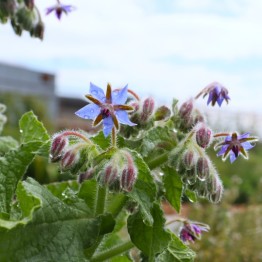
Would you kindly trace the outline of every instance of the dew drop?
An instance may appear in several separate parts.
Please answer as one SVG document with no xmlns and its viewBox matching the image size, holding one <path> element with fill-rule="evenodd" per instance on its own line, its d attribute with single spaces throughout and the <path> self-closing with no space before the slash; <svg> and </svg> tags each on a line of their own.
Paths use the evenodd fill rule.
<svg viewBox="0 0 262 262">
<path fill-rule="evenodd" d="M 194 185 L 196 182 L 196 180 L 194 179 L 187 179 L 187 183 L 190 185 Z"/>
<path fill-rule="evenodd" d="M 95 111 L 92 109 L 89 111 L 92 113 Z"/>
<path fill-rule="evenodd" d="M 18 131 L 21 133 L 23 133 L 23 130 L 21 129 Z"/>
<path fill-rule="evenodd" d="M 207 179 L 204 177 L 199 177 L 198 175 L 198 179 L 202 182 L 203 182 Z"/>
<path fill-rule="evenodd" d="M 98 93 L 96 90 L 92 90 L 91 93 L 95 95 Z"/>
</svg>

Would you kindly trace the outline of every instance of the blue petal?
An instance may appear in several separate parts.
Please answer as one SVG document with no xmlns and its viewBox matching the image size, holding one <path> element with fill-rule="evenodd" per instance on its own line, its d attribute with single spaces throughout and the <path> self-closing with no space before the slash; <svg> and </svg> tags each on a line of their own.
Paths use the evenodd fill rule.
<svg viewBox="0 0 262 262">
<path fill-rule="evenodd" d="M 127 89 L 128 91 L 128 85 L 125 86 L 125 87 L 119 90 L 113 91 L 112 94 L 112 103 L 116 105 L 120 105 L 125 104 L 126 100 L 127 100 L 128 94 Z"/>
<path fill-rule="evenodd" d="M 219 104 L 220 108 L 223 102 L 224 98 L 220 96 L 217 100 L 218 106 Z"/>
<path fill-rule="evenodd" d="M 212 101 L 213 97 L 213 93 L 211 92 L 210 91 L 209 96 L 207 101 L 207 105 L 210 105 L 208 104 Z"/>
<path fill-rule="evenodd" d="M 221 150 L 217 153 L 217 157 L 218 156 L 224 155 L 224 154 L 226 151 L 228 147 L 228 145 L 225 145 L 221 147 Z"/>
<path fill-rule="evenodd" d="M 108 118 L 104 118 L 103 121 L 103 132 L 105 137 L 107 137 L 111 132 L 114 124 L 112 118 L 113 117 L 106 117 Z"/>
<path fill-rule="evenodd" d="M 93 120 L 97 117 L 100 112 L 100 110 L 101 110 L 99 106 L 95 104 L 89 104 L 85 106 L 76 112 L 74 113 L 78 116 L 85 119 L 93 119 Z"/>
<path fill-rule="evenodd" d="M 248 133 L 245 133 L 241 135 L 238 136 L 238 140 L 245 138 L 248 138 L 250 135 L 250 133 L 246 132 Z"/>
<path fill-rule="evenodd" d="M 131 126 L 135 126 L 136 124 L 130 121 L 128 117 L 128 113 L 126 111 L 122 110 L 118 110 L 116 111 L 115 112 L 115 113 L 120 123 L 123 124 Z"/>
<path fill-rule="evenodd" d="M 248 150 L 254 147 L 254 145 L 253 145 L 249 142 L 245 142 L 241 143 L 241 144 L 245 150 Z"/>
<path fill-rule="evenodd" d="M 233 152 L 230 152 L 230 162 L 233 163 L 236 159 L 237 158 Z"/>
<path fill-rule="evenodd" d="M 104 103 L 105 101 L 106 100 L 104 90 L 90 82 L 90 87 L 89 91 L 92 96 L 97 99 L 101 102 Z"/>
</svg>

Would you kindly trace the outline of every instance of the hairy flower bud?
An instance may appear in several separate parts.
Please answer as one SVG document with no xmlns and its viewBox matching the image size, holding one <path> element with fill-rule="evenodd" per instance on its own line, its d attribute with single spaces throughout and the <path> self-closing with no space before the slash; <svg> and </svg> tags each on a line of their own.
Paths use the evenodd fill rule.
<svg viewBox="0 0 262 262">
<path fill-rule="evenodd" d="M 118 176 L 118 171 L 117 167 L 116 167 L 112 165 L 107 165 L 109 166 L 106 166 L 104 171 L 103 174 L 103 183 L 107 185 L 111 185 L 117 180 Z"/>
<path fill-rule="evenodd" d="M 209 161 L 204 157 L 200 157 L 197 162 L 196 167 L 197 172 L 197 176 L 200 181 L 205 181 L 209 176 L 210 171 L 209 166 Z"/>
<path fill-rule="evenodd" d="M 56 135 L 54 136 L 51 144 L 50 155 L 51 162 L 56 162 L 60 160 L 62 156 L 63 151 L 68 144 L 68 140 L 67 137 L 62 134 L 60 135 Z"/>
<path fill-rule="evenodd" d="M 24 2 L 28 9 L 33 10 L 34 6 L 34 0 L 24 0 Z"/>
<path fill-rule="evenodd" d="M 134 166 L 130 166 L 126 168 L 125 168 L 122 172 L 120 183 L 121 188 L 126 191 L 129 192 L 131 191 L 136 180 L 137 176 L 137 172 Z"/>
<path fill-rule="evenodd" d="M 196 141 L 199 146 L 203 148 L 207 148 L 209 145 L 211 141 L 212 134 L 212 130 L 209 128 L 203 123 L 198 123 L 195 128 L 196 132 Z"/>
<path fill-rule="evenodd" d="M 222 183 L 220 184 L 218 184 L 217 187 L 217 191 L 215 193 L 209 194 L 209 200 L 213 203 L 219 203 L 221 200 L 223 193 L 223 187 Z"/>
<path fill-rule="evenodd" d="M 162 107 L 159 107 L 156 111 L 154 115 L 155 121 L 166 120 L 170 117 L 171 113 L 170 109 L 169 108 L 165 106 L 160 106 Z"/>
<path fill-rule="evenodd" d="M 194 151 L 190 150 L 188 150 L 184 153 L 183 157 L 183 161 L 182 159 L 184 165 L 187 170 L 192 170 L 190 169 L 194 168 L 195 164 L 195 155 Z"/>
<path fill-rule="evenodd" d="M 86 172 L 80 173 L 78 177 L 78 182 L 81 183 L 82 183 L 86 180 L 92 179 L 94 175 L 94 170 L 93 168 L 89 168 Z"/>
<path fill-rule="evenodd" d="M 76 165 L 79 159 L 79 152 L 75 152 L 74 148 L 73 150 L 72 148 L 71 150 L 69 150 L 62 156 L 61 161 L 60 163 L 61 167 L 62 170 L 66 170 L 71 168 Z"/>
<path fill-rule="evenodd" d="M 151 98 L 147 98 L 144 102 L 142 108 L 142 112 L 140 117 L 141 119 L 141 121 L 146 122 L 152 114 L 154 109 L 155 102 L 153 98 L 149 97 Z"/>
<path fill-rule="evenodd" d="M 184 102 L 181 106 L 179 110 L 179 114 L 182 119 L 187 121 L 191 114 L 193 109 L 193 100 L 191 99 L 187 100 L 189 101 Z"/>
</svg>

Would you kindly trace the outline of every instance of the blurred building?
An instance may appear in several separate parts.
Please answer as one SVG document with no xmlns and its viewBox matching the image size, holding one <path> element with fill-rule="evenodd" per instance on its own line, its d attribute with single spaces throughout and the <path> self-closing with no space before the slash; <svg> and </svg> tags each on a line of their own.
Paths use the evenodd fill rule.
<svg viewBox="0 0 262 262">
<path fill-rule="evenodd" d="M 49 118 L 55 119 L 57 116 L 57 98 L 55 95 L 55 75 L 50 73 L 34 71 L 26 68 L 7 64 L 0 63 L 0 94 L 7 94 L 18 95 L 22 97 L 36 97 L 40 99 L 46 106 L 47 114 Z"/>
<path fill-rule="evenodd" d="M 76 116 L 74 113 L 79 109 L 87 104 L 87 102 L 81 99 L 65 97 L 60 97 L 56 96 L 55 87 L 55 75 L 50 73 L 37 71 L 14 65 L 4 64 L 6 63 L 0 63 L 0 102 L 1 102 L 7 105 L 7 113 L 9 121 L 13 127 L 17 127 L 17 123 L 21 115 L 26 111 L 33 110 L 40 119 L 46 125 L 53 129 L 60 130 L 66 128 L 73 128 L 75 129 L 80 128 L 86 130 L 92 129 L 91 123 Z"/>
</svg>

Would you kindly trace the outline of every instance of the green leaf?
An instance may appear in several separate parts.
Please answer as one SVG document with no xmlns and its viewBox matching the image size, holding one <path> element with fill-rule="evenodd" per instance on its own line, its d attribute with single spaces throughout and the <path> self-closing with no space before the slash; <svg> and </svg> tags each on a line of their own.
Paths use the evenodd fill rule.
<svg viewBox="0 0 262 262">
<path fill-rule="evenodd" d="M 60 199 L 63 199 L 64 196 L 63 195 L 64 191 L 68 188 L 75 190 L 78 190 L 79 184 L 76 180 L 70 180 L 68 181 L 58 182 L 52 183 L 45 185 L 43 185 L 47 187 L 47 188 L 52 194 Z"/>
<path fill-rule="evenodd" d="M 17 197 L 22 210 L 23 216 L 20 221 L 10 221 L 0 220 L 0 261 L 58 261 L 69 262 L 86 261 L 84 254 L 84 249 L 90 247 L 99 236 L 99 232 L 104 231 L 108 232 L 113 230 L 113 226 L 108 224 L 106 225 L 102 222 L 106 220 L 113 222 L 112 217 L 106 217 L 90 218 L 84 210 L 69 206 L 53 195 L 45 188 L 29 177 L 26 181 L 20 182 L 17 191 Z"/>
<path fill-rule="evenodd" d="M 153 218 L 151 214 L 152 203 L 155 201 L 156 197 L 156 186 L 152 177 L 151 172 L 147 165 L 142 158 L 137 152 L 126 149 L 127 150 L 132 154 L 134 162 L 137 168 L 138 172 L 138 177 L 133 189 L 128 195 L 132 199 L 136 202 L 138 203 L 142 215 L 144 220 L 148 225 L 152 225 L 153 223 Z"/>
<path fill-rule="evenodd" d="M 46 130 L 41 122 L 38 121 L 37 118 L 32 111 L 25 113 L 21 118 L 19 122 L 20 131 L 21 135 L 21 143 L 26 143 L 34 141 L 40 141 L 44 142 L 50 139 L 49 138 L 49 137 Z"/>
<path fill-rule="evenodd" d="M 9 151 L 18 147 L 18 142 L 13 138 L 9 136 L 3 136 L 5 137 L 0 137 L 0 155 L 3 155 Z"/>
<path fill-rule="evenodd" d="M 190 262 L 194 261 L 195 255 L 195 254 L 189 247 L 184 244 L 183 243 L 178 237 L 173 234 L 170 236 L 172 237 L 172 241 L 170 241 L 170 243 L 167 249 L 156 258 L 156 262 Z"/>
<path fill-rule="evenodd" d="M 0 158 L 0 179 L 1 183 L 0 188 L 0 212 L 9 213 L 10 209 L 10 204 L 16 188 L 18 181 L 22 178 L 31 162 L 32 162 L 34 158 L 37 153 L 49 139 L 48 135 L 45 129 L 42 124 L 38 121 L 36 117 L 32 112 L 28 112 L 22 116 L 20 122 L 21 138 L 22 144 L 16 149 L 12 150 L 5 154 L 5 156 Z"/>
<path fill-rule="evenodd" d="M 188 199 L 190 202 L 196 202 L 197 201 L 197 197 L 195 192 L 188 189 L 186 189 L 184 193 L 184 194 Z"/>
<path fill-rule="evenodd" d="M 154 219 L 154 222 L 152 226 L 148 226 L 143 222 L 143 218 L 140 212 L 136 213 L 128 217 L 128 230 L 130 237 L 132 241 L 149 259 L 149 261 L 154 261 L 156 254 L 163 252 L 163 250 L 167 248 L 170 240 L 170 235 L 164 228 L 165 220 L 163 216 L 163 213 L 159 205 L 155 203 L 151 211 Z"/>
<path fill-rule="evenodd" d="M 174 169 L 166 166 L 163 168 L 162 169 L 164 173 L 163 180 L 165 191 L 165 196 L 166 198 L 169 202 L 176 210 L 178 212 L 180 212 L 181 203 L 181 199 L 183 190 L 183 185 L 180 177 L 176 171 Z"/>
<path fill-rule="evenodd" d="M 139 152 L 145 157 L 153 158 L 152 157 L 151 155 L 153 151 L 154 152 L 154 156 L 158 155 L 160 151 L 162 153 L 166 151 L 166 150 L 170 150 L 177 144 L 176 140 L 176 136 L 174 132 L 165 126 L 164 127 L 158 126 L 149 130 L 146 135 L 141 141 Z"/>
</svg>

